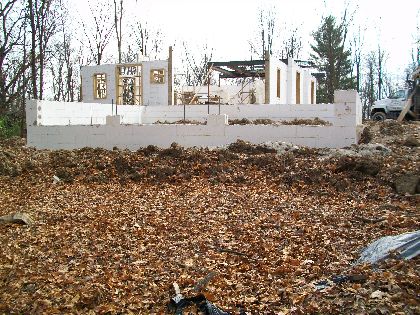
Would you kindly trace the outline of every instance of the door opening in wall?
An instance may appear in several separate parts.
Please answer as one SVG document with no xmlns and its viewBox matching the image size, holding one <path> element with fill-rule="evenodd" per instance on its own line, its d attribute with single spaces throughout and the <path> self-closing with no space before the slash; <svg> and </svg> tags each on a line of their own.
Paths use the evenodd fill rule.
<svg viewBox="0 0 420 315">
<path fill-rule="evenodd" d="M 313 81 L 311 81 L 311 104 L 315 104 L 315 82 Z"/>
<path fill-rule="evenodd" d="M 300 81 L 301 81 L 300 78 L 300 72 L 297 71 L 296 74 L 296 104 L 300 104 L 300 93 L 301 95 L 300 90 L 301 90 L 300 87 L 301 86 Z"/>
<path fill-rule="evenodd" d="M 132 65 L 121 65 L 117 66 L 116 70 L 117 94 L 117 105 L 142 105 L 142 68 L 140 64 L 134 64 Z"/>
</svg>

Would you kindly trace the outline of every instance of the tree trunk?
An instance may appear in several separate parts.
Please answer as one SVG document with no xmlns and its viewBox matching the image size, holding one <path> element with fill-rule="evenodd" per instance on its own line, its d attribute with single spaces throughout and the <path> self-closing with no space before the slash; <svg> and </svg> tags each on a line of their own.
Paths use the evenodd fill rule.
<svg viewBox="0 0 420 315">
<path fill-rule="evenodd" d="M 37 79 L 36 58 L 36 49 L 37 45 L 36 40 L 36 33 L 35 18 L 33 1 L 32 0 L 28 0 L 29 20 L 30 20 L 31 32 L 31 53 L 30 51 L 31 59 L 31 67 L 30 65 L 31 71 L 32 95 L 36 100 L 38 98 Z"/>
</svg>

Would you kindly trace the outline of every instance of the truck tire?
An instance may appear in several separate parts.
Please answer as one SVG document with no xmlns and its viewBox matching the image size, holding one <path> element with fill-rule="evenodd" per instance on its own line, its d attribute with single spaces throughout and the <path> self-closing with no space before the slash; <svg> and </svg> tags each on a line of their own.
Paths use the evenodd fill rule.
<svg viewBox="0 0 420 315">
<path fill-rule="evenodd" d="M 378 112 L 374 113 L 371 119 L 374 121 L 384 121 L 386 118 L 386 114 L 383 112 Z"/>
</svg>

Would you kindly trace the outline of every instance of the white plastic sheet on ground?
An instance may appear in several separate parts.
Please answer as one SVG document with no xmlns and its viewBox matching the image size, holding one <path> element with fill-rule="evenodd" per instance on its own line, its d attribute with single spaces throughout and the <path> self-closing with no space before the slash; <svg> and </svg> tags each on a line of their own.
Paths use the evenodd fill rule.
<svg viewBox="0 0 420 315">
<path fill-rule="evenodd" d="M 415 257 L 420 254 L 420 229 L 418 231 L 402 234 L 395 236 L 388 236 L 378 239 L 366 247 L 362 252 L 360 258 L 356 262 L 356 264 L 368 263 L 373 264 L 388 257 L 391 252 L 395 252 L 397 255 L 399 257 L 407 260 Z"/>
</svg>

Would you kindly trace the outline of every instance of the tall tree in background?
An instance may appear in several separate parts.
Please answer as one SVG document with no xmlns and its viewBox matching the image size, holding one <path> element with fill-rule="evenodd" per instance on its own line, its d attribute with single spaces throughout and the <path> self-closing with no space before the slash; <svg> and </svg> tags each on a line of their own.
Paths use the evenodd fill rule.
<svg viewBox="0 0 420 315">
<path fill-rule="evenodd" d="M 24 75 L 25 71 L 30 67 L 30 63 L 24 52 L 26 46 L 25 39 L 25 29 L 26 25 L 25 12 L 25 8 L 19 4 L 18 0 L 13 0 L 0 3 L 0 18 L 1 22 L 0 37 L 0 116 L 2 116 L 13 108 L 22 96 L 24 87 L 27 83 L 30 77 Z"/>
<path fill-rule="evenodd" d="M 313 51 L 311 58 L 319 70 L 325 72 L 325 77 L 319 81 L 318 98 L 320 102 L 332 103 L 334 100 L 334 91 L 338 89 L 350 89 L 355 87 L 355 83 L 352 76 L 351 59 L 351 52 L 345 48 L 348 26 L 345 14 L 342 21 L 338 26 L 335 17 L 329 15 L 323 19 L 319 28 L 312 34 L 315 42 L 311 47 Z"/>
<path fill-rule="evenodd" d="M 80 64 L 79 60 L 81 53 L 76 54 L 76 49 L 72 46 L 73 42 L 71 34 L 68 30 L 69 27 L 67 21 L 63 18 L 60 22 L 60 26 L 61 30 L 59 35 L 56 39 L 52 48 L 52 57 L 49 63 L 49 68 L 51 75 L 52 91 L 54 100 L 59 101 L 73 102 L 79 99 L 80 83 L 79 72 Z"/>
<path fill-rule="evenodd" d="M 377 59 L 376 52 L 372 50 L 367 56 L 365 60 L 365 70 L 363 86 L 361 88 L 362 110 L 363 118 L 369 118 L 370 113 L 374 102 L 377 100 L 375 88 L 377 86 L 375 83 L 377 75 L 377 70 L 376 63 Z"/>
<path fill-rule="evenodd" d="M 213 53 L 213 49 L 210 49 L 206 44 L 201 48 L 199 54 L 195 55 L 191 53 L 192 50 L 187 45 L 184 41 L 183 44 L 183 54 L 182 61 L 184 68 L 185 72 L 184 79 L 186 85 L 191 86 L 199 86 L 205 84 L 207 77 L 206 77 L 208 70 L 207 65 L 212 59 Z"/>
<path fill-rule="evenodd" d="M 420 14 L 420 9 L 417 14 L 417 22 L 416 31 L 414 35 L 413 36 L 414 46 L 411 50 L 410 62 L 408 64 L 406 70 L 405 68 L 406 77 L 409 78 L 415 69 L 420 66 L 420 24 L 419 20 Z"/>
<path fill-rule="evenodd" d="M 108 18 L 111 14 L 111 8 L 108 2 L 102 3 L 98 3 L 95 7 L 88 1 L 91 14 L 94 23 L 85 24 L 82 20 L 83 31 L 87 40 L 87 44 L 90 55 L 87 62 L 88 64 L 93 63 L 97 65 L 100 65 L 104 57 L 104 52 L 109 43 L 112 36 L 112 32 L 114 25 L 110 19 Z M 86 41 L 81 41 L 81 44 L 86 43 Z"/>
<path fill-rule="evenodd" d="M 270 55 L 274 55 L 274 38 L 278 36 L 275 31 L 276 27 L 277 18 L 275 13 L 275 9 L 271 9 L 267 10 L 260 10 L 258 14 L 258 31 L 257 38 L 249 43 L 251 51 L 251 55 L 254 55 L 261 59 L 265 59 L 265 52 L 268 51 Z"/>
<path fill-rule="evenodd" d="M 360 27 L 359 27 L 357 35 L 354 37 L 353 42 L 354 62 L 354 66 L 355 68 L 353 72 L 355 72 L 356 78 L 356 89 L 359 93 L 361 91 L 362 69 L 362 61 L 363 39 L 363 34 Z"/>
<path fill-rule="evenodd" d="M 118 49 L 118 63 L 122 63 L 122 22 L 124 9 L 123 6 L 123 0 L 119 0 L 119 5 L 117 5 L 117 0 L 114 0 L 114 26 L 116 34 L 117 45 Z"/>
<path fill-rule="evenodd" d="M 281 57 L 282 59 L 287 58 L 299 59 L 302 48 L 302 37 L 300 36 L 298 27 L 296 27 L 291 30 L 288 37 L 284 40 L 283 41 L 281 53 Z"/>
<path fill-rule="evenodd" d="M 148 23 L 141 23 L 139 20 L 130 26 L 131 31 L 129 35 L 131 45 L 128 45 L 127 49 L 123 54 L 123 62 L 131 62 L 136 61 L 138 54 L 142 54 L 143 56 L 147 56 L 153 59 L 157 59 L 163 50 L 163 43 L 165 36 L 160 29 L 155 30 L 149 27 Z"/>
<path fill-rule="evenodd" d="M 387 54 L 385 50 L 379 46 L 377 50 L 373 50 L 368 53 L 363 60 L 364 66 L 363 81 L 361 82 L 360 93 L 363 106 L 363 118 L 369 118 L 372 106 L 376 100 L 389 96 L 395 89 L 395 83 L 387 73 L 386 70 L 386 58 Z"/>
<path fill-rule="evenodd" d="M 39 99 L 43 99 L 44 90 L 45 70 L 48 57 L 49 57 L 47 47 L 56 30 L 57 25 L 56 24 L 58 10 L 56 6 L 59 4 L 52 0 L 28 0 L 28 14 L 31 38 L 30 57 L 31 55 L 31 76 L 33 97 Z"/>
<path fill-rule="evenodd" d="M 384 70 L 385 54 L 379 43 L 378 47 L 377 56 L 377 70 L 378 80 L 377 78 L 378 91 L 377 95 L 378 99 L 382 99 L 383 95 L 384 76 L 385 76 Z"/>
</svg>

